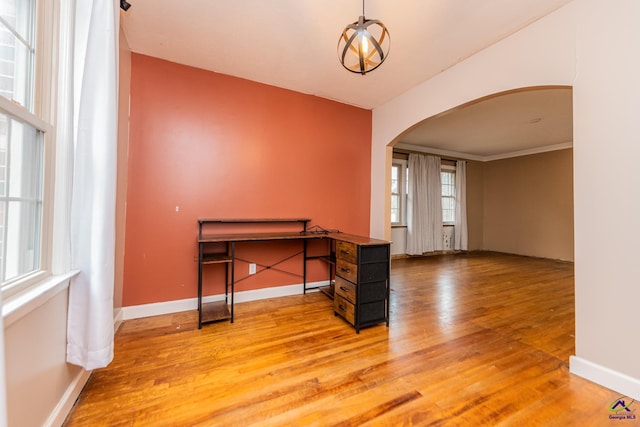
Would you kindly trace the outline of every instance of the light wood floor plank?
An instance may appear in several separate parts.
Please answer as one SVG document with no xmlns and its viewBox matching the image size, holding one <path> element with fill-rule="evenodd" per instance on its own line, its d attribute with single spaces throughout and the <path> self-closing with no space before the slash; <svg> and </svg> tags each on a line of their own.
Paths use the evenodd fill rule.
<svg viewBox="0 0 640 427">
<path fill-rule="evenodd" d="M 331 300 L 319 293 L 237 304 L 235 323 L 215 323 L 198 330 L 196 311 L 126 321 L 116 335 L 115 359 L 109 367 L 94 372 L 64 425 L 71 426 L 149 426 L 286 425 L 387 426 L 392 425 L 457 426 L 492 425 L 589 426 L 609 425 L 609 405 L 618 394 L 568 373 L 568 359 L 574 352 L 574 289 L 572 264 L 489 252 L 392 260 L 391 323 L 363 329 L 360 334 L 333 313 Z"/>
</svg>

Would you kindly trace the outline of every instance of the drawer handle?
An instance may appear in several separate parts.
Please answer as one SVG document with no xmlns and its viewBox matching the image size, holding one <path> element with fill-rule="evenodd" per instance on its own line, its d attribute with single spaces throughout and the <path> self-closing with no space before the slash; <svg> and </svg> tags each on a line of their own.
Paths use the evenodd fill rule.
<svg viewBox="0 0 640 427">
<path fill-rule="evenodd" d="M 350 253 L 350 251 L 349 250 L 345 250 L 343 249 L 341 250 L 342 254 L 349 255 Z"/>
<path fill-rule="evenodd" d="M 345 292 L 349 292 L 349 289 L 343 286 L 340 286 L 340 290 L 344 291 Z"/>
<path fill-rule="evenodd" d="M 341 271 L 346 273 L 350 273 L 350 269 L 342 267 L 341 270 Z"/>
<path fill-rule="evenodd" d="M 338 306 L 340 310 L 345 311 L 346 311 L 346 307 L 341 304 L 338 305 L 340 306 Z"/>
</svg>

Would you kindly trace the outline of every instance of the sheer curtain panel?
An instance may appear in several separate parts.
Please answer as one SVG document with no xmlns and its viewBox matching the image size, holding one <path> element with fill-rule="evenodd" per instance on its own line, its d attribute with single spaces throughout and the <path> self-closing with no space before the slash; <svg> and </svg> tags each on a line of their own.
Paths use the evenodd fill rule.
<svg viewBox="0 0 640 427">
<path fill-rule="evenodd" d="M 6 389 L 5 372 L 4 353 L 5 355 L 4 346 L 4 324 L 2 315 L 0 315 L 0 427 L 7 427 L 6 408 Z M 2 307 L 2 295 L 0 292 L 0 307 Z"/>
<path fill-rule="evenodd" d="M 408 180 L 407 217 L 407 254 L 412 255 L 419 255 L 428 252 L 443 250 L 442 194 L 441 183 L 441 158 L 434 156 L 428 156 L 417 154 L 410 154 L 408 160 L 409 175 Z"/>
<path fill-rule="evenodd" d="M 90 370 L 106 366 L 113 359 L 113 305 L 115 226 L 117 123 L 117 99 L 119 7 L 113 0 L 80 0 L 75 2 L 74 73 L 74 169 L 71 209 L 71 267 L 80 271 L 72 280 L 70 289 L 67 356 L 68 362 Z"/>
<path fill-rule="evenodd" d="M 455 187 L 456 195 L 455 199 L 456 201 L 454 229 L 454 250 L 468 250 L 468 244 L 467 222 L 466 201 L 466 161 L 456 161 L 456 182 Z"/>
</svg>

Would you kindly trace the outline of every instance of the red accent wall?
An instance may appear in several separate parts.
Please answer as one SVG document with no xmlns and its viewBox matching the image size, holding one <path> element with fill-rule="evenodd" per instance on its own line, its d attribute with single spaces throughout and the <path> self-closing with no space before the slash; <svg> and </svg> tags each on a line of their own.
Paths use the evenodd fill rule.
<svg viewBox="0 0 640 427">
<path fill-rule="evenodd" d="M 197 296 L 197 218 L 255 218 L 308 217 L 315 224 L 354 234 L 369 235 L 371 133 L 371 111 L 242 79 L 189 67 L 133 53 L 131 60 L 130 136 L 126 216 L 123 305 L 128 306 L 190 298 Z M 301 279 L 290 275 L 267 272 L 253 276 L 238 283 L 238 291 L 282 285 L 301 283 Z M 293 248 L 280 245 L 258 244 L 244 249 L 243 257 L 266 257 L 265 263 L 284 258 Z M 326 280 L 326 269 L 312 265 L 309 280 Z M 207 279 L 220 273 L 206 271 Z M 288 261 L 294 270 L 299 263 Z"/>
</svg>

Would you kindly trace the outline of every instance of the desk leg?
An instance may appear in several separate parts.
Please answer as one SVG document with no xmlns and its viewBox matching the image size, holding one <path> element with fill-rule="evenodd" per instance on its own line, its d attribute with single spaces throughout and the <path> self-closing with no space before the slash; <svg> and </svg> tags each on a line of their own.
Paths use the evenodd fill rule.
<svg viewBox="0 0 640 427">
<path fill-rule="evenodd" d="M 307 241 L 305 238 L 303 241 L 303 294 L 306 294 L 307 290 Z"/>
<path fill-rule="evenodd" d="M 235 242 L 231 242 L 231 293 L 230 297 L 231 301 L 230 312 L 231 317 L 230 318 L 230 322 L 233 323 L 234 321 L 234 305 L 235 283 Z"/>
<path fill-rule="evenodd" d="M 198 325 L 198 329 L 201 329 L 202 325 L 202 272 L 203 266 L 202 268 L 203 252 L 203 244 L 199 243 L 198 267 Z"/>
</svg>

